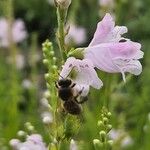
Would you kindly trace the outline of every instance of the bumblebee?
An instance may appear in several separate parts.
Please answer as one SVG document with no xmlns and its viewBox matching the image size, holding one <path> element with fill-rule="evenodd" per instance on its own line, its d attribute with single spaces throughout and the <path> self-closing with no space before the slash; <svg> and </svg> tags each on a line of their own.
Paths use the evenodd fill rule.
<svg viewBox="0 0 150 150">
<path fill-rule="evenodd" d="M 63 106 L 65 110 L 66 111 L 71 114 L 74 115 L 79 115 L 81 113 L 82 109 L 81 105 L 80 104 L 84 103 L 87 99 L 88 98 L 84 98 L 80 101 L 77 100 L 77 99 L 81 94 L 83 90 L 83 89 L 80 91 L 75 95 L 74 94 L 74 88 L 76 84 L 77 83 L 73 83 L 72 80 L 63 78 L 64 79 L 60 79 L 56 84 L 57 89 L 58 87 L 58 95 L 64 103 L 63 102 Z"/>
</svg>

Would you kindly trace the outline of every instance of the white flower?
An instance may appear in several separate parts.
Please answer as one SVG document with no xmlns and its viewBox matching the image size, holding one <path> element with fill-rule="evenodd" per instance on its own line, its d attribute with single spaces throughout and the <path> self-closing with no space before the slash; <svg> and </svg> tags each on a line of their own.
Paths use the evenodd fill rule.
<svg viewBox="0 0 150 150">
<path fill-rule="evenodd" d="M 32 86 L 32 82 L 28 79 L 24 79 L 22 83 L 22 86 L 26 89 L 30 89 Z"/>
<path fill-rule="evenodd" d="M 53 118 L 52 113 L 51 113 L 47 111 L 46 111 L 41 114 L 43 123 L 48 124 L 53 122 Z"/>
<path fill-rule="evenodd" d="M 14 22 L 13 22 L 11 30 L 11 33 L 9 33 L 9 25 L 8 20 L 4 19 L 6 18 L 1 18 L 0 21 L 0 30 L 1 28 L 0 33 L 0 47 L 9 47 L 9 34 L 12 34 L 12 40 L 14 43 L 18 43 L 24 40 L 27 36 L 27 31 L 26 33 L 24 22 L 20 19 L 18 19 Z"/>
<path fill-rule="evenodd" d="M 78 26 L 74 25 L 76 24 L 71 23 L 70 25 L 69 32 L 65 39 L 65 41 L 68 45 L 71 41 L 72 42 L 79 45 L 82 44 L 86 41 L 86 33 L 85 28 Z"/>
<path fill-rule="evenodd" d="M 89 87 L 87 86 L 91 86 L 97 89 L 101 88 L 103 84 L 101 80 L 99 79 L 95 70 L 94 71 L 94 67 L 91 61 L 87 59 L 80 60 L 73 57 L 69 57 L 65 63 L 62 70 L 60 74 L 60 80 L 63 76 L 63 78 L 66 78 L 70 75 L 71 71 L 75 71 L 75 76 L 72 78 L 70 78 L 74 81 L 73 82 L 80 86 L 77 87 L 77 89 L 82 89 L 83 87 L 87 87 L 84 89 L 83 90 L 83 94 L 85 89 L 86 92 L 87 91 Z"/>
<path fill-rule="evenodd" d="M 76 143 L 73 139 L 71 139 L 70 146 L 70 150 L 78 150 L 78 147 Z"/>
</svg>

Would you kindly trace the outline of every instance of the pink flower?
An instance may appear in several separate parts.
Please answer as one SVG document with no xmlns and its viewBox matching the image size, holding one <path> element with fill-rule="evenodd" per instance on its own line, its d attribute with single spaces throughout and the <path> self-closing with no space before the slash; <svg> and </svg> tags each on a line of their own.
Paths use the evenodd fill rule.
<svg viewBox="0 0 150 150">
<path fill-rule="evenodd" d="M 142 71 L 142 66 L 138 59 L 142 58 L 144 53 L 140 50 L 142 45 L 136 42 L 133 42 L 128 39 L 121 37 L 123 34 L 127 32 L 127 28 L 124 26 L 115 26 L 115 21 L 114 23 L 113 19 L 110 14 L 106 14 L 102 21 L 98 23 L 97 29 L 91 42 L 87 48 L 85 48 L 84 54 L 84 58 L 86 59 L 90 59 L 93 63 L 94 66 L 103 71 L 110 73 L 116 73 L 121 72 L 124 80 L 125 82 L 125 77 L 124 72 L 128 72 L 135 75 L 139 75 Z"/>
<path fill-rule="evenodd" d="M 102 84 L 103 85 L 102 81 L 98 78 L 97 74 L 91 61 L 87 59 L 80 60 L 73 57 L 69 57 L 65 63 L 62 70 L 60 74 L 61 77 L 59 78 L 67 78 L 70 74 L 71 76 L 71 72 L 74 71 L 74 76 L 70 78 L 74 81 L 73 82 L 77 84 L 77 86 L 75 87 L 77 90 L 78 91 L 84 88 L 83 91 L 82 96 L 88 95 L 87 94 L 89 90 L 89 86 L 91 86 L 97 89 L 101 88 Z"/>
<path fill-rule="evenodd" d="M 69 32 L 68 35 L 67 35 L 65 40 L 68 45 L 71 41 L 72 42 L 79 45 L 84 43 L 86 40 L 86 32 L 84 28 L 82 27 L 76 26 L 76 25 L 71 23 L 70 26 Z"/>
<path fill-rule="evenodd" d="M 21 20 L 19 19 L 15 21 L 12 25 L 11 33 L 12 35 L 12 40 L 14 43 L 18 43 L 24 40 L 27 36 L 27 31 L 26 33 L 24 22 Z M 1 28 L 0 33 L 0 47 L 9 47 L 9 37 L 8 39 L 9 33 L 8 24 L 8 20 L 4 19 L 6 18 L 1 18 L 0 21 L 0 30 Z"/>
<path fill-rule="evenodd" d="M 47 150 L 47 149 L 44 142 L 43 141 L 42 137 L 40 136 L 42 135 L 37 134 L 33 134 L 29 136 L 28 136 L 25 142 L 22 142 L 16 139 L 14 139 L 10 141 L 10 145 L 12 146 L 14 150 Z"/>
</svg>

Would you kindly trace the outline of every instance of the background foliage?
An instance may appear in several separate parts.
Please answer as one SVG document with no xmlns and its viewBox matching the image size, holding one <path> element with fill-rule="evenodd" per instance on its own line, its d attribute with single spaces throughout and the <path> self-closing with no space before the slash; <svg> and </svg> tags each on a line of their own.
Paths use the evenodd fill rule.
<svg viewBox="0 0 150 150">
<path fill-rule="evenodd" d="M 56 43 L 55 34 L 57 26 L 55 7 L 51 5 L 45 0 L 13 0 L 14 18 L 21 18 L 25 23 L 28 32 L 28 36 L 27 40 L 17 46 L 17 51 L 10 48 L 0 48 L 0 149 L 7 148 L 9 140 L 16 137 L 17 130 L 24 129 L 24 123 L 28 121 L 34 125 L 36 129 L 45 139 L 48 143 L 48 136 L 46 130 L 43 131 L 44 126 L 40 117 L 41 111 L 40 104 L 40 100 L 42 97 L 42 93 L 45 88 L 44 74 L 45 70 L 42 63 L 41 46 L 42 42 L 47 38 L 54 42 L 54 50 L 58 50 Z M 100 91 L 92 89 L 89 96 L 89 101 L 84 106 L 82 125 L 75 139 L 80 139 L 79 144 L 81 148 L 89 150 L 94 149 L 92 143 L 93 139 L 99 137 L 98 132 L 97 122 L 100 116 L 100 111 L 106 96 L 108 96 L 109 102 L 109 108 L 112 114 L 111 122 L 114 128 L 123 130 L 130 135 L 133 141 L 133 144 L 128 146 L 122 147 L 119 141 L 115 143 L 114 148 L 116 150 L 134 150 L 132 149 L 141 150 L 150 150 L 150 144 L 149 140 L 150 136 L 150 68 L 150 50 L 150 8 L 149 10 L 150 0 L 136 0 L 132 1 L 128 0 L 116 0 L 114 8 L 111 11 L 115 16 L 118 25 L 125 25 L 128 27 L 129 31 L 126 36 L 142 44 L 142 49 L 145 53 L 144 58 L 142 61 L 143 67 L 143 71 L 141 75 L 137 77 L 128 75 L 126 84 L 123 83 L 120 75 L 116 74 L 112 75 L 100 72 L 99 74 L 103 81 L 108 82 Z M 85 28 L 86 29 L 87 41 L 82 46 L 86 46 L 92 38 L 97 22 L 102 18 L 104 11 L 99 5 L 97 0 L 73 0 L 72 4 L 69 10 L 68 19 Z M 13 57 L 14 53 L 23 55 L 25 59 L 25 66 L 20 70 L 16 69 L 15 60 L 13 63 L 9 63 L 9 57 Z M 0 2 L 0 17 L 7 16 L 6 7 L 6 1 L 2 0 Z M 27 88 L 23 86 L 23 82 L 27 79 L 30 81 L 31 85 Z"/>
</svg>

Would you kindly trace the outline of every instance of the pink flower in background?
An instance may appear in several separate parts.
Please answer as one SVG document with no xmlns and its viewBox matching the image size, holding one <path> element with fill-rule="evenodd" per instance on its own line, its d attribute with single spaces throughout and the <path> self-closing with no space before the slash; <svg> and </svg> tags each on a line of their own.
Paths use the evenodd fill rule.
<svg viewBox="0 0 150 150">
<path fill-rule="evenodd" d="M 101 88 L 103 84 L 101 80 L 98 77 L 93 65 L 91 61 L 87 59 L 80 60 L 73 57 L 69 57 L 65 63 L 62 70 L 60 74 L 61 77 L 59 78 L 67 78 L 68 76 L 71 72 L 73 69 L 75 72 L 75 76 L 76 77 L 72 78 L 73 82 L 77 84 L 76 88 L 78 92 L 79 91 L 83 88 L 83 96 L 87 95 L 89 90 L 89 86 L 91 86 L 97 89 Z"/>
<path fill-rule="evenodd" d="M 37 134 L 33 134 L 29 136 L 28 136 L 25 142 L 22 142 L 17 139 L 12 139 L 10 142 L 10 144 L 14 150 L 47 150 L 46 145 L 45 147 L 45 142 L 44 144 L 41 136 L 42 135 Z"/>
<path fill-rule="evenodd" d="M 12 40 L 14 43 L 18 43 L 23 41 L 27 36 L 27 32 L 26 32 L 24 23 L 21 19 L 17 19 L 12 25 L 12 30 L 11 28 L 12 34 Z M 8 39 L 9 35 L 8 22 L 5 18 L 1 18 L 0 21 L 0 30 L 1 28 L 0 33 L 0 47 L 9 47 L 9 37 Z"/>
<path fill-rule="evenodd" d="M 68 35 L 67 35 L 65 40 L 68 45 L 71 41 L 72 42 L 79 45 L 84 43 L 86 40 L 86 32 L 85 28 L 77 26 L 74 24 L 70 24 L 70 27 Z"/>
<path fill-rule="evenodd" d="M 121 37 L 122 35 L 123 34 L 127 32 L 127 28 L 124 26 L 115 26 L 115 21 L 114 23 L 113 19 L 110 14 L 106 14 L 102 21 L 98 23 L 96 31 L 93 38 L 91 42 L 87 48 L 85 48 L 84 57 L 86 59 L 90 59 L 93 63 L 94 66 L 103 71 L 111 73 L 116 73 L 121 72 L 123 77 L 124 82 L 125 80 L 125 72 L 128 72 L 135 75 L 139 75 L 142 71 L 142 66 L 138 59 L 142 58 L 144 53 L 140 50 L 142 45 L 136 42 L 133 42 L 128 39 Z"/>
<path fill-rule="evenodd" d="M 99 5 L 103 7 L 113 7 L 114 5 L 114 0 L 99 0 Z"/>
</svg>

